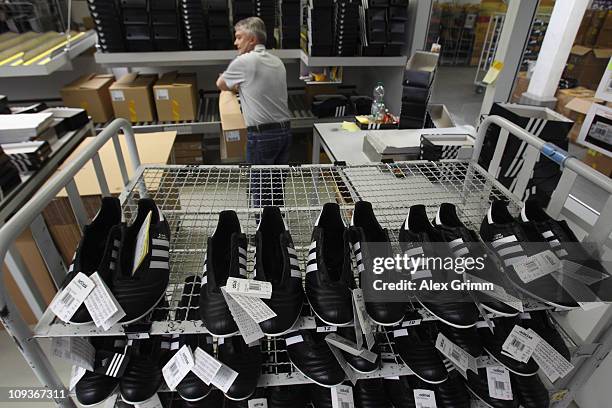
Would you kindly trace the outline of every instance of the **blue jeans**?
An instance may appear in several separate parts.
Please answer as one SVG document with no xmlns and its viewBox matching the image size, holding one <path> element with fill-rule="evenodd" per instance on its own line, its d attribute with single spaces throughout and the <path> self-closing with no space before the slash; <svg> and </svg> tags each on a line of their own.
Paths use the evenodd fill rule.
<svg viewBox="0 0 612 408">
<path fill-rule="evenodd" d="M 274 129 L 261 132 L 248 132 L 247 149 L 247 162 L 254 165 L 281 165 L 288 164 L 290 149 L 292 138 L 290 129 Z M 269 169 L 267 170 L 256 170 L 251 173 L 250 186 L 250 200 L 253 208 L 261 208 L 267 206 L 276 206 L 280 207 L 284 206 L 284 180 L 286 176 L 286 171 L 281 169 Z"/>
</svg>

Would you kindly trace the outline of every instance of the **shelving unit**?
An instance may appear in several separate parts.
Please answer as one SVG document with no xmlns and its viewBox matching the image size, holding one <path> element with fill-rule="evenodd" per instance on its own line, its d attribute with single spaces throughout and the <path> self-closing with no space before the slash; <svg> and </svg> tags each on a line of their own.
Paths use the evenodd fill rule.
<svg viewBox="0 0 612 408">
<path fill-rule="evenodd" d="M 271 204 L 280 206 L 293 238 L 302 270 L 306 262 L 311 231 L 323 203 L 338 202 L 345 222 L 351 218 L 354 203 L 361 200 L 371 201 L 381 226 L 388 228 L 393 246 L 397 241 L 397 231 L 405 216 L 406 208 L 415 204 L 425 204 L 429 216 L 433 216 L 439 203 L 448 202 L 456 205 L 459 216 L 468 227 L 477 229 L 492 199 L 509 200 L 511 213 L 519 213 L 519 199 L 494 178 L 497 169 L 484 170 L 474 161 L 445 160 L 437 162 L 420 161 L 391 163 L 376 163 L 352 166 L 313 165 L 291 166 L 141 166 L 131 126 L 122 118 L 110 124 L 65 169 L 49 182 L 0 229 L 0 255 L 4 257 L 10 244 L 21 231 L 34 220 L 60 190 L 71 183 L 74 176 L 88 161 L 95 158 L 99 149 L 121 130 L 125 136 L 134 176 L 131 180 L 124 178 L 125 187 L 119 198 L 127 221 L 135 218 L 138 199 L 146 196 L 154 199 L 170 224 L 172 235 L 170 242 L 170 280 L 164 300 L 144 321 L 151 321 L 151 329 L 136 335 L 167 333 L 185 334 L 206 331 L 197 317 L 199 312 L 181 300 L 195 295 L 185 290 L 185 279 L 202 274 L 207 237 L 215 227 L 219 211 L 231 207 L 237 212 L 243 231 L 251 237 L 256 229 L 256 216 L 262 209 L 250 207 L 249 184 L 253 176 L 283 171 L 285 180 L 283 191 L 274 193 Z M 56 321 L 48 310 L 33 330 L 28 327 L 4 290 L 0 292 L 0 319 L 21 346 L 20 350 L 45 386 L 54 389 L 66 389 L 47 362 L 36 337 L 109 335 L 125 333 L 125 329 L 118 324 L 103 334 L 90 325 L 71 326 Z M 556 407 L 567 407 L 573 394 L 595 369 L 598 363 L 612 348 L 612 328 L 594 340 L 598 347 L 573 347 L 575 370 L 563 384 Z M 282 340 L 267 337 L 263 341 L 264 362 L 260 385 L 276 385 L 301 383 L 306 381 L 287 359 Z M 481 124 L 474 149 L 474 158 L 478 157 L 488 126 L 495 123 L 542 152 L 546 151 L 543 142 L 505 119 L 490 115 Z M 367 377 L 381 377 L 410 374 L 399 358 L 383 327 L 377 330 L 385 358 L 381 368 Z M 582 177 L 612 194 L 612 182 L 574 158 L 564 160 L 564 179 Z M 550 214 L 557 217 L 570 192 L 569 187 L 556 190 L 551 200 Z M 590 239 L 606 239 L 612 229 L 602 213 L 589 235 Z M 297 328 L 313 327 L 313 314 L 306 305 Z M 545 307 L 529 299 L 524 299 L 525 310 L 535 310 Z M 252 271 L 254 250 L 250 244 L 247 253 L 247 270 Z M 74 195 L 70 201 L 72 206 L 79 206 L 80 197 Z M 63 406 L 74 406 L 70 401 L 58 401 Z M 104 179 L 103 173 L 96 173 L 100 181 Z M 430 318 L 420 309 L 423 318 Z"/>
<path fill-rule="evenodd" d="M 72 42 L 72 41 L 64 48 L 59 48 L 55 51 L 31 64 L 27 65 L 20 64 L 18 65 L 12 65 L 8 63 L 0 67 L 0 78 L 40 76 L 45 76 L 60 70 L 67 70 L 72 69 L 72 60 L 96 44 L 96 34 L 90 30 Z"/>
<path fill-rule="evenodd" d="M 505 18 L 505 14 L 497 13 L 490 17 L 490 19 L 479 61 L 474 82 L 476 92 L 478 93 L 483 92 L 486 87 L 482 80 L 491 66 L 496 53 L 500 35 L 502 30 Z"/>
</svg>

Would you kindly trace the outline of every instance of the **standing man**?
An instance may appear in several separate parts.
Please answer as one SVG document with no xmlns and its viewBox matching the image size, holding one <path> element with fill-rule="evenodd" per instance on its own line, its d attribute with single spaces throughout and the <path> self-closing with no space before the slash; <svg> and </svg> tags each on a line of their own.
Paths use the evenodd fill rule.
<svg viewBox="0 0 612 408">
<path fill-rule="evenodd" d="M 220 90 L 239 92 L 242 111 L 247 128 L 248 137 L 247 146 L 247 162 L 256 165 L 275 165 L 288 164 L 291 141 L 290 116 L 289 115 L 285 66 L 281 60 L 266 50 L 266 30 L 264 22 L 259 17 L 249 17 L 238 22 L 235 26 L 235 44 L 239 54 L 219 77 L 216 84 Z M 255 169 L 250 182 L 250 192 L 253 207 L 259 208 L 268 205 L 283 206 L 283 172 L 279 170 L 267 171 L 260 176 Z"/>
</svg>

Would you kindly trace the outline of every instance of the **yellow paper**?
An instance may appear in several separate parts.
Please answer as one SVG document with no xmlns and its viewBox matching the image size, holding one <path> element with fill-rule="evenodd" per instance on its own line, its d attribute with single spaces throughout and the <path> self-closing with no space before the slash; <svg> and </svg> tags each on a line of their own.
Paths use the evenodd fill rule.
<svg viewBox="0 0 612 408">
<path fill-rule="evenodd" d="M 342 129 L 343 129 L 350 132 L 355 132 L 360 130 L 360 128 L 353 122 L 344 121 L 342 124 Z"/>
<path fill-rule="evenodd" d="M 144 260 L 149 250 L 149 232 L 152 214 L 150 210 L 147 216 L 142 224 L 137 236 L 137 240 L 134 257 L 134 261 L 132 275 L 136 272 L 137 269 Z"/>
<path fill-rule="evenodd" d="M 487 84 L 491 84 L 496 80 L 504 66 L 504 63 L 500 61 L 494 61 L 482 81 L 483 83 Z"/>
</svg>

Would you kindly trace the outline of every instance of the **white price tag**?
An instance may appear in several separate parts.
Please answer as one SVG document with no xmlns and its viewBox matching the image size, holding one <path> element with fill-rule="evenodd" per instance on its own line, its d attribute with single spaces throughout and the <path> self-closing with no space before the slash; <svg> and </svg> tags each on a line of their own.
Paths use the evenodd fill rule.
<svg viewBox="0 0 612 408">
<path fill-rule="evenodd" d="M 437 408 L 434 391 L 430 390 L 420 389 L 414 389 L 413 392 L 415 403 L 416 408 Z"/>
<path fill-rule="evenodd" d="M 272 284 L 269 282 L 260 281 L 251 279 L 245 279 L 229 277 L 226 284 L 225 289 L 227 293 L 261 298 L 270 299 L 272 294 Z"/>
<path fill-rule="evenodd" d="M 277 316 L 275 312 L 271 309 L 259 298 L 245 295 L 241 295 L 233 293 L 228 293 L 248 315 L 257 323 L 259 323 Z"/>
<path fill-rule="evenodd" d="M 506 352 L 510 357 L 518 361 L 525 363 L 529 360 L 541 338 L 535 337 L 530 331 L 518 325 L 515 325 L 502 346 L 502 350 Z"/>
<path fill-rule="evenodd" d="M 87 309 L 92 317 L 94 322 L 97 327 L 101 327 L 105 330 L 108 330 L 121 319 L 126 315 L 126 314 L 104 282 L 100 277 L 96 271 L 90 278 L 96 286 L 85 300 L 85 305 Z"/>
<path fill-rule="evenodd" d="M 337 331 L 337 327 L 335 326 L 318 326 L 316 329 L 317 332 L 322 333 L 336 332 Z"/>
<path fill-rule="evenodd" d="M 255 398 L 253 399 L 248 401 L 248 408 L 268 408 L 268 400 L 264 398 Z"/>
<path fill-rule="evenodd" d="M 355 408 L 353 393 L 352 387 L 345 385 L 339 385 L 331 388 L 331 392 L 332 408 Z"/>
<path fill-rule="evenodd" d="M 79 272 L 65 288 L 55 296 L 50 305 L 51 309 L 56 316 L 64 322 L 68 322 L 94 288 L 95 284 L 91 279 L 81 272 Z"/>
<path fill-rule="evenodd" d="M 489 392 L 489 396 L 496 399 L 505 400 L 512 400 L 513 398 L 509 372 L 504 367 L 498 366 L 496 367 L 486 367 L 487 377 Z"/>
<path fill-rule="evenodd" d="M 191 370 L 193 371 L 195 375 L 199 377 L 205 384 L 210 385 L 213 379 L 223 364 L 215 358 L 200 348 L 198 347 L 194 353 L 194 365 Z"/>
<path fill-rule="evenodd" d="M 132 276 L 135 272 L 145 258 L 148 252 L 149 248 L 149 232 L 152 213 L 150 210 L 141 226 L 137 236 L 137 240 L 134 251 L 134 260 L 133 265 Z"/>
<path fill-rule="evenodd" d="M 226 365 L 222 365 L 211 382 L 213 385 L 225 393 L 227 392 L 233 383 L 236 380 L 238 373 Z"/>
<path fill-rule="evenodd" d="M 553 382 L 559 378 L 563 378 L 573 370 L 574 366 L 559 353 L 548 343 L 540 337 L 534 331 L 530 329 L 530 333 L 535 337 L 539 337 L 539 341 L 533 353 L 532 357 L 544 372 L 547 377 Z"/>
<path fill-rule="evenodd" d="M 469 369 L 476 373 L 478 372 L 476 361 L 476 359 L 441 333 L 439 333 L 435 345 L 437 349 L 462 371 L 465 372 Z"/>
<path fill-rule="evenodd" d="M 264 337 L 264 334 L 259 325 L 237 302 L 233 297 L 225 292 L 224 288 L 221 288 L 223 294 L 233 318 L 236 323 L 245 343 L 249 344 Z"/>
<path fill-rule="evenodd" d="M 169 93 L 168 89 L 156 89 L 155 91 L 157 101 L 158 100 L 169 100 Z"/>
<path fill-rule="evenodd" d="M 516 272 L 519 277 L 524 283 L 528 283 L 534 280 L 558 270 L 561 266 L 560 261 L 553 252 L 549 250 L 545 250 L 528 258 L 525 262 L 519 263 L 513 265 Z"/>
<path fill-rule="evenodd" d="M 57 357 L 71 362 L 75 365 L 82 367 L 90 371 L 94 370 L 93 365 L 95 357 L 95 349 L 91 343 L 86 338 L 80 337 L 60 337 L 52 339 L 52 354 Z"/>
<path fill-rule="evenodd" d="M 174 391 L 176 387 L 194 366 L 194 361 L 192 353 L 190 349 L 186 344 L 177 351 L 177 352 L 162 369 L 162 374 L 170 390 Z"/>
<path fill-rule="evenodd" d="M 402 322 L 402 327 L 408 327 L 418 325 L 420 325 L 422 321 L 422 319 L 412 319 L 414 320 L 410 320 Z"/>
<path fill-rule="evenodd" d="M 136 408 L 163 408 L 163 405 L 160 400 L 158 394 L 155 394 L 153 397 L 146 401 L 142 403 L 133 405 Z"/>
<path fill-rule="evenodd" d="M 255 399 L 248 400 L 248 408 L 268 408 L 267 398 L 257 398 Z"/>
<path fill-rule="evenodd" d="M 375 341 L 373 333 L 375 328 L 373 323 L 367 314 L 362 289 L 358 288 L 353 290 L 352 293 L 354 306 L 354 310 L 356 317 L 354 320 L 358 321 L 360 327 L 362 332 L 365 336 L 368 350 L 370 350 L 374 345 Z M 360 341 L 360 335 L 357 339 L 359 345 Z"/>
<path fill-rule="evenodd" d="M 358 356 L 367 360 L 373 363 L 378 359 L 378 355 L 364 348 L 360 347 L 355 343 L 347 339 L 342 337 L 335 333 L 331 333 L 326 336 L 325 339 L 329 344 L 339 348 L 354 356 Z"/>
<path fill-rule="evenodd" d="M 125 99 L 123 91 L 119 90 L 112 90 L 110 91 L 111 95 L 111 99 L 114 101 L 124 101 Z"/>
<path fill-rule="evenodd" d="M 85 374 L 87 370 L 85 368 L 74 365 L 73 364 L 71 371 L 71 375 L 69 383 L 69 389 L 70 391 L 74 390 L 74 389 L 76 385 Z"/>
</svg>

